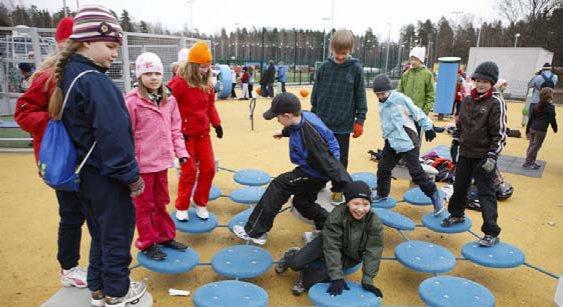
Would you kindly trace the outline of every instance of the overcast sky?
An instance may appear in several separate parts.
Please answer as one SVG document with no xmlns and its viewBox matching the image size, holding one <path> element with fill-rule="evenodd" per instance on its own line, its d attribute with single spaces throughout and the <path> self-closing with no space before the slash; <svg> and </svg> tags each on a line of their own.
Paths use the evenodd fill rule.
<svg viewBox="0 0 563 307">
<path fill-rule="evenodd" d="M 66 0 L 67 4 L 74 11 L 78 5 L 95 3 L 104 5 L 120 14 L 123 9 L 127 9 L 135 21 L 161 22 L 163 26 L 172 30 L 180 30 L 186 25 L 190 25 L 189 18 L 193 16 L 192 25 L 203 33 L 212 34 L 224 27 L 228 30 L 243 26 L 316 29 L 320 30 L 329 29 L 332 25 L 336 28 L 349 28 L 356 34 L 361 34 L 370 26 L 381 39 L 387 39 L 390 24 L 391 39 L 397 40 L 401 26 L 421 20 L 430 19 L 435 23 L 442 15 L 453 21 L 461 22 L 464 17 L 477 23 L 481 17 L 482 21 L 492 20 L 499 17 L 494 8 L 495 0 L 333 0 L 177 0 Z M 62 9 L 63 0 L 0 0 L 28 5 L 35 4 L 41 9 L 45 8 L 53 12 Z M 193 13 L 190 13 L 188 2 L 192 3 Z"/>
</svg>

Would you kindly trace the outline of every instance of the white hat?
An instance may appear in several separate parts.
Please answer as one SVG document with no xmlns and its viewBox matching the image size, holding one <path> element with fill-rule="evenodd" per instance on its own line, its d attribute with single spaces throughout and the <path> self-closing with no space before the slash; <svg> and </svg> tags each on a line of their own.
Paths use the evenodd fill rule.
<svg viewBox="0 0 563 307">
<path fill-rule="evenodd" d="M 415 57 L 419 59 L 420 61 L 424 63 L 425 59 L 426 50 L 425 47 L 418 47 L 418 46 L 412 48 L 409 54 L 409 57 Z"/>
<path fill-rule="evenodd" d="M 155 72 L 163 74 L 163 65 L 160 58 L 155 54 L 150 52 L 147 52 L 140 54 L 136 61 L 135 70 L 137 80 L 143 73 Z"/>
<path fill-rule="evenodd" d="M 178 53 L 178 62 L 184 61 L 188 59 L 189 49 L 187 48 L 182 48 Z"/>
</svg>

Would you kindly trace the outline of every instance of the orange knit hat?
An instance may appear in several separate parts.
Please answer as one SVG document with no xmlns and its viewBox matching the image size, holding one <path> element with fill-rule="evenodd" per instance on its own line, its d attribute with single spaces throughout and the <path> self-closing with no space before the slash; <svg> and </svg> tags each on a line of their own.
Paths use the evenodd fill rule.
<svg viewBox="0 0 563 307">
<path fill-rule="evenodd" d="M 198 41 L 189 49 L 188 60 L 188 62 L 202 64 L 206 63 L 210 63 L 212 60 L 212 55 L 210 50 L 207 44 L 203 41 Z"/>
</svg>

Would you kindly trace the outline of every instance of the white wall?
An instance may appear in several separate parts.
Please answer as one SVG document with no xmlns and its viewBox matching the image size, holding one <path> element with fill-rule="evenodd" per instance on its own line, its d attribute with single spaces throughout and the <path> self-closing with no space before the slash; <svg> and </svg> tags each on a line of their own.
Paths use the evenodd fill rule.
<svg viewBox="0 0 563 307">
<path fill-rule="evenodd" d="M 474 71 L 477 65 L 485 61 L 492 61 L 498 64 L 500 73 L 499 78 L 507 80 L 509 86 L 505 94 L 508 98 L 525 98 L 527 91 L 527 83 L 542 66 L 547 62 L 551 63 L 553 58 L 553 53 L 542 48 L 538 48 L 534 47 L 530 48 L 526 47 L 510 48 L 498 47 L 471 47 L 466 71 L 469 75 Z"/>
</svg>

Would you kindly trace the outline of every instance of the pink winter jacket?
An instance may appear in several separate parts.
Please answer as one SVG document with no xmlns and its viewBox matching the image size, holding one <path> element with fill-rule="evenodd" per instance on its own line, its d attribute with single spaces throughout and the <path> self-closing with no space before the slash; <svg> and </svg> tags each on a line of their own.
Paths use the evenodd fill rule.
<svg viewBox="0 0 563 307">
<path fill-rule="evenodd" d="M 132 126 L 135 148 L 136 159 L 141 173 L 159 172 L 173 166 L 174 153 L 177 158 L 189 157 L 185 145 L 183 136 L 181 132 L 181 119 L 176 100 L 171 94 L 165 103 L 163 101 L 158 108 L 152 101 L 141 96 L 136 88 L 126 94 L 126 105 L 129 112 Z"/>
</svg>

